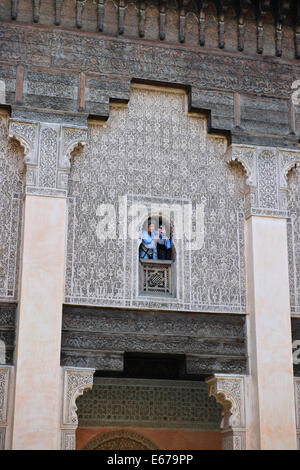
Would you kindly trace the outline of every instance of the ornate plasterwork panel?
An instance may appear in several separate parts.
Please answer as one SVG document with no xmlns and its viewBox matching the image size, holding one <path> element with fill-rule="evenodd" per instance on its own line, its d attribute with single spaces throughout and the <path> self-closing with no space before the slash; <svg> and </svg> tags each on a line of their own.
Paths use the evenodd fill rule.
<svg viewBox="0 0 300 470">
<path fill-rule="evenodd" d="M 75 402 L 78 396 L 82 395 L 85 390 L 92 388 L 93 383 L 93 379 L 94 369 L 64 368 L 64 389 L 63 412 L 63 425 L 73 425 L 77 426 L 78 420 L 76 412 L 77 408 Z"/>
<path fill-rule="evenodd" d="M 66 429 L 62 429 L 61 432 L 61 450 L 75 450 L 76 446 L 76 437 L 75 430 Z"/>
<path fill-rule="evenodd" d="M 7 418 L 7 409 L 8 395 L 9 375 L 9 371 L 10 371 L 9 367 L 2 367 L 4 366 L 0 367 L 0 423 L 1 425 L 6 424 Z"/>
<path fill-rule="evenodd" d="M 8 367 L 2 366 L 0 368 L 0 450 L 5 449 L 5 445 L 6 433 L 8 421 L 8 394 L 9 390 L 10 372 L 11 367 L 7 366 Z"/>
<path fill-rule="evenodd" d="M 217 404 L 213 397 L 209 398 L 207 386 L 204 382 L 196 381 L 153 380 L 137 379 L 95 378 L 92 390 L 80 397 L 77 402 L 78 410 L 78 421 L 80 427 L 119 426 L 136 426 L 158 428 L 166 428 L 219 430 L 221 418 L 221 406 Z"/>
<path fill-rule="evenodd" d="M 228 162 L 238 161 L 242 164 L 246 173 L 246 217 L 253 215 L 287 218 L 289 269 L 291 313 L 300 315 L 300 151 L 283 149 L 237 145 L 233 145 L 227 150 Z"/>
<path fill-rule="evenodd" d="M 14 142 L 9 141 L 8 136 L 8 115 L 0 113 L 0 224 L 1 228 L 0 233 L 0 300 L 17 300 L 17 293 L 18 265 L 20 242 L 20 231 L 22 214 L 21 209 L 22 202 L 23 182 L 22 176 L 23 164 L 22 152 L 18 145 Z"/>
<path fill-rule="evenodd" d="M 288 225 L 288 243 L 290 291 L 291 299 L 291 310 L 292 314 L 300 315 L 300 164 L 298 164 L 296 168 L 288 175 L 288 185 L 289 189 L 288 194 L 288 208 L 289 212 Z"/>
<path fill-rule="evenodd" d="M 1 226 L 0 237 L 0 300 L 18 300 L 17 284 L 19 264 L 20 230 L 22 222 L 22 201 L 24 193 L 57 196 L 66 196 L 70 166 L 71 153 L 79 144 L 83 145 L 85 141 L 86 129 L 82 127 L 68 126 L 61 124 L 50 124 L 24 120 L 8 119 L 7 114 L 0 113 L 0 222 Z"/>
<path fill-rule="evenodd" d="M 295 403 L 296 421 L 296 426 L 299 433 L 300 431 L 300 378 L 294 378 L 295 396 Z"/>
<path fill-rule="evenodd" d="M 77 412 L 76 399 L 87 390 L 92 388 L 93 382 L 93 375 L 95 371 L 94 369 L 64 368 L 63 371 L 64 376 L 63 381 L 63 400 L 62 415 L 61 438 L 61 450 L 71 450 L 75 449 L 75 431 L 78 423 Z"/>
<path fill-rule="evenodd" d="M 226 161 L 226 141 L 223 137 L 207 136 L 206 118 L 187 114 L 187 96 L 182 91 L 137 87 L 132 89 L 128 106 L 111 107 L 109 121 L 104 125 L 89 124 L 87 145 L 77 157 L 73 159 L 70 177 L 68 239 L 66 277 L 66 303 L 78 304 L 107 305 L 209 311 L 245 312 L 244 212 L 244 171 L 240 168 L 231 168 Z M 184 237 L 176 247 L 179 261 L 176 296 L 172 299 L 139 296 L 137 286 L 137 245 L 124 236 L 124 223 L 120 221 L 119 214 L 130 210 L 133 201 L 140 201 L 148 207 L 152 204 L 190 207 L 193 235 L 199 234 L 200 242 L 196 249 L 190 250 Z M 117 225 L 115 239 L 98 239 L 97 228 L 100 220 L 99 207 L 104 204 L 113 204 Z M 197 208 L 202 210 L 203 217 L 197 226 Z"/>
<path fill-rule="evenodd" d="M 9 137 L 14 141 L 18 141 L 24 152 L 24 161 L 26 169 L 26 176 L 25 193 L 32 194 L 65 197 L 67 193 L 71 153 L 79 146 L 83 146 L 85 142 L 87 130 L 83 127 L 66 125 L 57 123 L 52 123 L 15 119 L 10 119 L 9 126 Z"/>
<path fill-rule="evenodd" d="M 239 432 L 239 431 L 230 431 L 226 432 L 222 432 L 222 450 L 245 450 L 246 448 L 246 436 L 244 431 Z"/>
<path fill-rule="evenodd" d="M 290 170 L 294 168 L 300 161 L 300 151 L 296 151 L 276 148 L 255 146 L 233 145 L 228 148 L 227 153 L 228 163 L 236 161 L 241 163 L 246 173 L 246 183 L 247 187 L 246 194 L 246 217 L 252 215 L 256 215 L 285 218 L 288 218 L 288 191 L 287 176 Z"/>
<path fill-rule="evenodd" d="M 222 440 L 222 446 L 223 450 L 242 450 L 246 448 L 246 423 L 245 400 L 245 376 L 224 375 L 220 374 L 206 380 L 209 388 L 209 396 L 214 396 L 217 402 L 223 406 L 221 427 L 223 436 Z"/>
</svg>

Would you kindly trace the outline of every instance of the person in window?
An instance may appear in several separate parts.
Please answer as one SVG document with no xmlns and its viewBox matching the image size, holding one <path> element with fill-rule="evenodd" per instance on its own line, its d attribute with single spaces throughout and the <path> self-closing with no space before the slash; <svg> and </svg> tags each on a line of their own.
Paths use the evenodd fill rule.
<svg viewBox="0 0 300 470">
<path fill-rule="evenodd" d="M 155 225 L 149 221 L 148 226 L 148 231 L 143 230 L 142 233 L 142 244 L 141 242 L 139 257 L 143 259 L 151 259 L 155 260 L 160 259 L 164 260 L 171 259 L 171 244 L 169 239 L 166 235 L 166 230 L 165 226 L 160 226 L 158 230 L 155 230 Z"/>
<path fill-rule="evenodd" d="M 139 257 L 143 259 L 151 259 L 156 260 L 158 259 L 157 252 L 157 242 L 159 238 L 161 231 L 159 230 L 160 231 L 155 230 L 155 225 L 150 221 L 148 224 L 148 230 L 143 230 L 142 233 L 142 244 L 141 242 Z"/>
<path fill-rule="evenodd" d="M 159 227 L 159 236 L 157 242 L 157 253 L 158 259 L 165 260 L 170 260 L 171 258 L 171 243 L 169 239 L 166 235 L 166 229 L 164 225 L 163 225 Z"/>
</svg>

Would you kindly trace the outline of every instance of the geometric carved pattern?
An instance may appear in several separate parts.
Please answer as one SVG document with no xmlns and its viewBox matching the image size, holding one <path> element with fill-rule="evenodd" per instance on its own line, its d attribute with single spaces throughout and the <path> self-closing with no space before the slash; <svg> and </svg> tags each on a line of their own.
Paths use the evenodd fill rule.
<svg viewBox="0 0 300 470">
<path fill-rule="evenodd" d="M 0 188 L 1 193 L 0 220 L 1 229 L 0 234 L 0 298 L 17 300 L 18 259 L 20 240 L 20 232 L 22 212 L 21 210 L 23 193 L 41 194 L 55 196 L 66 196 L 70 166 L 71 152 L 80 145 L 85 145 L 86 128 L 56 124 L 49 124 L 17 119 L 8 119 L 7 115 L 0 114 Z M 25 181 L 23 181 L 24 164 L 25 166 Z M 15 144 L 17 140 L 20 145 Z"/>
<path fill-rule="evenodd" d="M 18 145 L 8 140 L 8 115 L 0 113 L 0 228 L 0 299 L 7 300 L 17 300 L 18 261 L 20 244 L 21 211 L 22 203 L 23 181 L 22 175 L 23 165 L 21 153 Z"/>
<path fill-rule="evenodd" d="M 91 440 L 84 448 L 83 450 L 155 450 L 159 448 L 150 440 L 146 438 L 141 434 L 130 430 L 122 429 L 123 430 L 118 430 L 104 433 Z"/>
<path fill-rule="evenodd" d="M 93 382 L 93 375 L 96 370 L 92 369 L 64 368 L 64 380 L 63 399 L 61 443 L 62 449 L 69 450 L 75 449 L 75 432 L 78 422 L 76 411 L 77 409 L 76 400 L 84 391 L 92 388 Z"/>
<path fill-rule="evenodd" d="M 288 226 L 288 246 L 290 281 L 291 307 L 291 312 L 294 314 L 300 315 L 300 165 L 297 166 L 288 176 L 288 209 L 289 213 Z"/>
<path fill-rule="evenodd" d="M 5 440 L 7 424 L 8 412 L 8 401 L 9 383 L 11 375 L 10 367 L 1 366 L 0 369 L 0 450 L 5 449 Z"/>
<path fill-rule="evenodd" d="M 203 382 L 197 381 L 150 380 L 140 379 L 95 378 L 92 390 L 80 397 L 77 402 L 77 409 L 79 427 L 119 426 L 165 428 L 216 430 L 220 429 L 221 408 L 214 399 L 208 397 L 207 385 Z"/>
<path fill-rule="evenodd" d="M 69 185 L 69 200 L 68 249 L 66 271 L 66 303 L 117 306 L 131 306 L 149 308 L 164 308 L 243 313 L 245 309 L 244 211 L 244 172 L 238 168 L 234 170 L 226 163 L 226 138 L 207 135 L 207 121 L 205 117 L 187 114 L 187 96 L 180 90 L 169 90 L 153 87 L 147 88 L 135 85 L 132 89 L 128 106 L 111 106 L 109 121 L 102 125 L 89 123 L 87 144 L 81 153 L 72 160 Z M 182 266 L 178 271 L 180 291 L 175 299 L 161 297 L 154 300 L 152 296 L 139 296 L 137 289 L 138 255 L 129 240 L 123 240 L 118 224 L 116 228 L 116 238 L 98 239 L 97 229 L 100 219 L 96 212 L 101 204 L 112 204 L 117 218 L 121 200 L 126 198 L 127 202 L 145 201 L 149 204 L 191 205 L 193 219 L 192 230 L 194 235 L 204 230 L 203 244 L 192 250 L 186 249 L 184 244 L 180 259 Z M 196 227 L 196 207 L 203 205 L 203 222 Z"/>
<path fill-rule="evenodd" d="M 287 218 L 288 242 L 289 270 L 290 286 L 291 312 L 300 314 L 300 151 L 297 151 L 281 149 L 238 145 L 232 145 L 227 152 L 229 162 L 236 161 L 240 162 L 243 166 L 247 176 L 246 183 L 248 187 L 247 196 L 246 217 L 252 214 L 267 216 Z"/>
<path fill-rule="evenodd" d="M 24 162 L 26 166 L 26 193 L 56 196 L 65 196 L 68 188 L 68 177 L 70 169 L 70 162 L 71 154 L 78 146 L 82 147 L 85 143 L 86 135 L 87 131 L 85 127 L 71 126 L 60 124 L 53 124 L 14 119 L 10 119 L 10 138 L 18 141 L 24 150 Z"/>
<path fill-rule="evenodd" d="M 6 424 L 7 420 L 7 412 L 8 392 L 9 380 L 10 368 L 8 367 L 1 366 L 0 369 L 0 425 L 2 425 Z"/>
<path fill-rule="evenodd" d="M 76 446 L 76 434 L 75 429 L 66 429 L 62 428 L 61 431 L 61 450 L 75 450 Z"/>
<path fill-rule="evenodd" d="M 235 145 L 231 145 L 227 152 L 227 160 L 229 163 L 235 161 L 240 162 L 243 166 L 247 176 L 246 183 L 248 187 L 247 196 L 246 217 L 252 214 L 275 217 L 287 217 L 288 201 L 288 194 L 287 175 L 291 169 L 295 167 L 300 160 L 300 151 L 255 146 Z"/>
<path fill-rule="evenodd" d="M 221 427 L 223 436 L 222 448 L 225 450 L 241 450 L 246 448 L 246 429 L 245 406 L 245 376 L 216 375 L 215 376 L 206 380 L 209 387 L 209 396 L 214 396 L 216 399 L 223 407 Z"/>
<path fill-rule="evenodd" d="M 148 260 L 140 260 L 141 266 L 141 293 L 149 293 L 153 292 L 157 294 L 161 293 L 165 295 L 172 295 L 172 261 L 162 261 L 162 262 L 154 260 L 146 261 Z"/>
<path fill-rule="evenodd" d="M 63 425 L 68 425 L 77 426 L 78 420 L 76 412 L 77 408 L 75 402 L 78 396 L 82 395 L 85 390 L 92 388 L 93 383 L 93 379 L 94 369 L 88 369 L 64 368 L 64 395 L 63 418 Z"/>
<path fill-rule="evenodd" d="M 0 450 L 5 450 L 6 431 L 6 428 L 4 428 L 0 427 Z"/>
</svg>

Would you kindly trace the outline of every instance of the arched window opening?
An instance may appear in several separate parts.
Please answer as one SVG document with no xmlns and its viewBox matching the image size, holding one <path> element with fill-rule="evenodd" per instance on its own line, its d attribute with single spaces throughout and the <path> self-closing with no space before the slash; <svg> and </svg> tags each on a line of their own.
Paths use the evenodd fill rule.
<svg viewBox="0 0 300 470">
<path fill-rule="evenodd" d="M 139 254 L 140 274 L 139 279 L 140 285 L 139 294 L 166 296 L 175 296 L 175 265 L 176 255 L 174 244 L 172 240 L 173 236 L 173 222 L 172 218 L 168 218 L 160 213 L 156 215 L 149 215 L 148 219 L 144 222 L 141 235 L 141 242 L 139 248 Z"/>
</svg>

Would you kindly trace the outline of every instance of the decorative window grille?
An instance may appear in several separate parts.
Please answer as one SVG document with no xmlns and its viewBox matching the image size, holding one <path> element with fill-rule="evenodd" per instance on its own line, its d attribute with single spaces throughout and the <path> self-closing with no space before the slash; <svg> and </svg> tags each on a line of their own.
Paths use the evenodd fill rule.
<svg viewBox="0 0 300 470">
<path fill-rule="evenodd" d="M 164 295 L 173 296 L 172 267 L 172 260 L 158 260 L 140 259 L 140 287 L 141 285 L 140 294 L 146 294 Z"/>
</svg>

